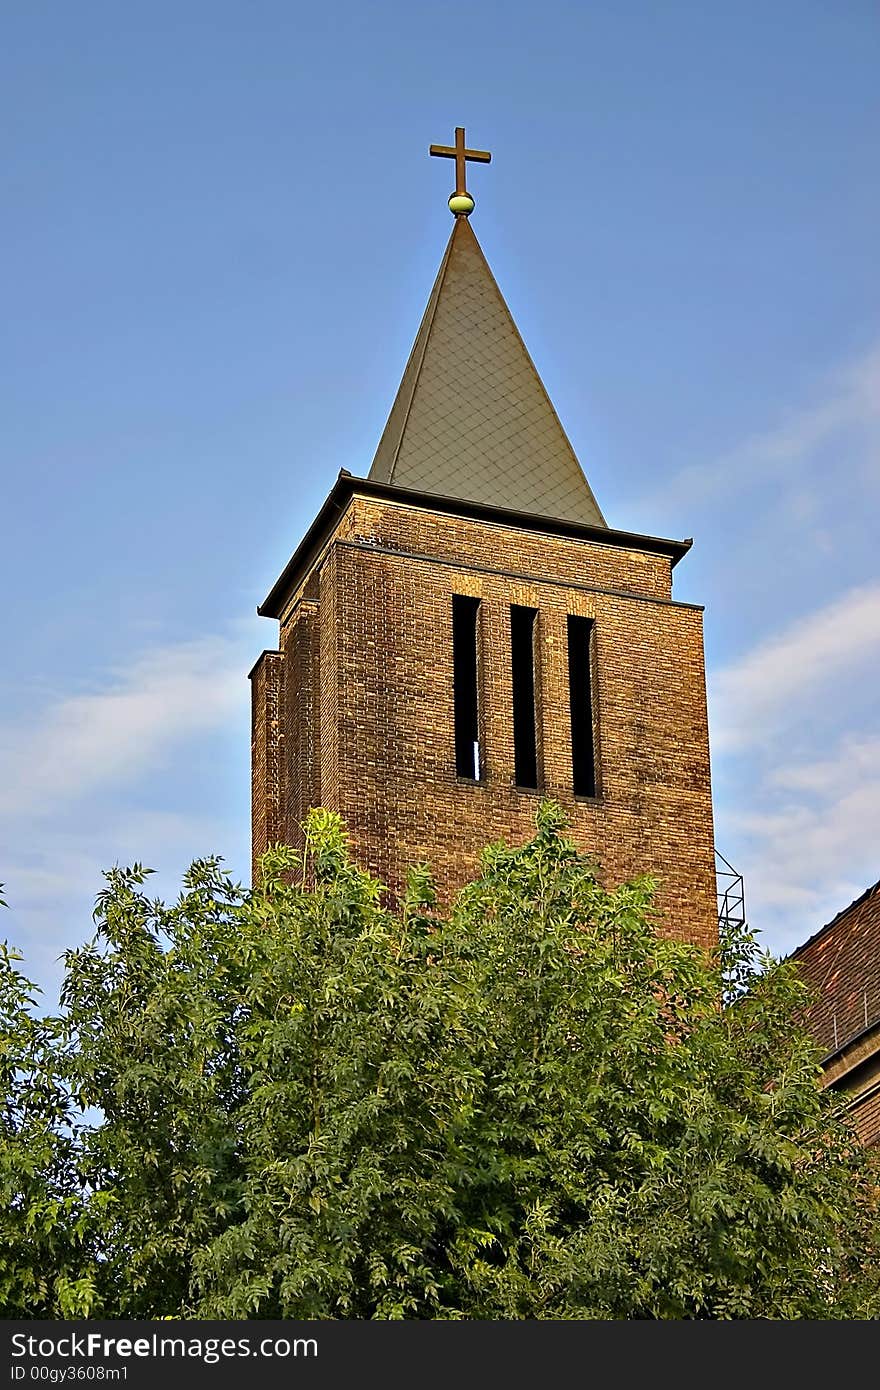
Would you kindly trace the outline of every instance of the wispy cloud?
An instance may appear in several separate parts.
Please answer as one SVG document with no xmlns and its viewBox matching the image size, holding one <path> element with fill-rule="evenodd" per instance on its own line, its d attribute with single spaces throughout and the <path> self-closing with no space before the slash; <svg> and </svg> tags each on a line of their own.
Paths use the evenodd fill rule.
<svg viewBox="0 0 880 1390">
<path fill-rule="evenodd" d="M 794 411 L 777 426 L 746 439 L 727 459 L 722 461 L 711 476 L 714 481 L 721 475 L 729 482 L 728 471 L 722 464 L 732 462 L 738 463 L 737 476 L 741 476 L 742 465 L 784 464 L 801 458 L 841 431 L 880 423 L 880 344 L 832 376 L 815 400 Z"/>
<path fill-rule="evenodd" d="M 802 707 L 820 691 L 865 670 L 876 682 L 880 657 L 880 583 L 850 589 L 818 611 L 799 618 L 781 632 L 765 639 L 738 660 L 710 677 L 710 705 L 714 748 L 717 752 L 738 750 L 760 742 L 778 728 L 780 717 L 790 720 L 793 706 Z"/>
<path fill-rule="evenodd" d="M 88 693 L 64 694 L 0 728 L 0 874 L 11 910 L 0 917 L 0 936 L 8 936 L 24 948 L 26 970 L 53 993 L 60 979 L 59 957 L 64 948 L 81 943 L 91 932 L 91 909 L 104 870 L 115 862 L 141 861 L 159 870 L 150 890 L 174 898 L 182 871 L 194 856 L 231 850 L 239 873 L 247 866 L 247 804 L 242 804 L 240 821 L 229 807 L 209 805 L 197 773 L 199 752 L 212 736 L 220 742 L 226 729 L 246 730 L 249 693 L 246 673 L 254 657 L 252 637 L 235 633 L 143 648 L 126 666 L 107 671 Z M 154 771 L 163 772 L 147 791 Z"/>
<path fill-rule="evenodd" d="M 5 882 L 9 911 L 0 912 L 0 934 L 25 950 L 25 973 L 40 983 L 50 1004 L 61 980 L 61 953 L 88 940 L 94 929 L 91 916 L 96 894 L 102 886 L 102 872 L 113 864 L 139 861 L 158 871 L 149 881 L 149 893 L 172 901 L 179 891 L 181 874 L 193 858 L 222 850 L 239 859 L 238 874 L 246 868 L 246 826 L 233 825 L 221 815 L 145 809 L 134 806 L 136 788 L 124 787 L 72 815 L 63 813 L 53 825 L 34 828 L 26 822 L 4 827 L 0 851 L 0 876 Z"/>
<path fill-rule="evenodd" d="M 768 779 L 774 786 L 796 792 L 807 791 L 822 797 L 841 796 L 853 788 L 874 780 L 880 782 L 880 736 L 847 736 L 837 745 L 834 757 L 803 764 L 785 765 L 776 768 Z M 880 816 L 876 822 L 865 827 L 872 837 L 877 838 Z"/>
<path fill-rule="evenodd" d="M 759 908 L 755 923 L 771 936 L 775 950 L 792 950 L 880 877 L 877 828 L 880 823 L 880 739 L 848 737 L 833 746 L 833 756 L 816 763 L 781 763 L 754 787 L 754 803 L 728 816 L 725 831 L 737 840 L 738 866 L 745 871 L 748 899 Z"/>
<path fill-rule="evenodd" d="M 880 687 L 880 583 L 854 588 L 758 644 L 710 680 L 715 775 L 734 792 L 719 814 L 719 835 L 725 850 L 744 874 L 753 924 L 760 928 L 774 950 L 789 950 L 808 937 L 880 876 L 880 739 L 875 722 L 880 700 L 870 698 Z M 862 728 L 866 711 L 874 726 Z"/>
<path fill-rule="evenodd" d="M 247 703 L 248 695 L 242 644 L 226 636 L 154 647 L 137 656 L 127 667 L 108 672 L 105 680 L 89 693 L 63 696 L 31 716 L 26 723 L 0 728 L 0 816 L 51 815 L 60 803 L 85 796 L 99 788 L 129 780 L 160 762 L 184 741 L 219 728 Z"/>
<path fill-rule="evenodd" d="M 844 436 L 861 435 L 861 444 L 850 464 L 864 482 L 880 482 L 880 343 L 818 384 L 812 399 L 788 411 L 780 421 L 747 436 L 734 448 L 712 460 L 688 466 L 671 479 L 664 480 L 662 496 L 642 503 L 643 509 L 658 506 L 677 508 L 683 505 L 691 512 L 695 506 L 724 498 L 726 503 L 757 485 L 790 475 Z M 811 506 L 810 490 L 802 488 L 800 478 L 795 480 L 795 507 Z"/>
</svg>

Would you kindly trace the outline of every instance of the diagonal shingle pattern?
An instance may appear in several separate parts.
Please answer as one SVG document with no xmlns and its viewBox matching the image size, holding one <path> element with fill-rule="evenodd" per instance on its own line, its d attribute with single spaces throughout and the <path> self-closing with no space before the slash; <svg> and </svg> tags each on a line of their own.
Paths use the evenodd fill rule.
<svg viewBox="0 0 880 1390">
<path fill-rule="evenodd" d="M 460 216 L 456 222 L 368 477 L 409 489 L 593 525 L 606 523 L 467 219 Z"/>
</svg>

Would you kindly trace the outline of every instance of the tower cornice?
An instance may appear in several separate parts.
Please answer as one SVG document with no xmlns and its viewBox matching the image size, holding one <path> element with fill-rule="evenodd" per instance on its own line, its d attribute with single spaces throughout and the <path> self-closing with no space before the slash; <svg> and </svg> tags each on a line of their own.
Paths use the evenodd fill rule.
<svg viewBox="0 0 880 1390">
<path fill-rule="evenodd" d="M 258 615 L 278 619 L 288 597 L 311 566 L 353 496 L 379 499 L 389 503 L 446 515 L 453 515 L 510 528 L 567 538 L 593 545 L 607 546 L 667 556 L 673 569 L 691 547 L 692 539 L 677 540 L 616 530 L 603 525 L 592 525 L 468 501 L 459 497 L 445 497 L 432 492 L 422 492 L 355 476 L 342 470 L 313 522 L 266 598 L 257 608 Z"/>
</svg>

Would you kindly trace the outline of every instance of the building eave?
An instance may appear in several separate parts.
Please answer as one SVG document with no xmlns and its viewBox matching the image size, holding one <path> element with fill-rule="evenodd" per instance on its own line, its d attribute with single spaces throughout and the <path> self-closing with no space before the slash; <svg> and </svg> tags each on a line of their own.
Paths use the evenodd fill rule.
<svg viewBox="0 0 880 1390">
<path fill-rule="evenodd" d="M 594 544 L 641 551 L 666 556 L 672 569 L 692 547 L 692 539 L 675 540 L 610 529 L 604 526 L 572 522 L 564 519 L 526 513 L 426 492 L 411 491 L 395 485 L 357 477 L 342 470 L 310 527 L 264 601 L 257 608 L 258 615 L 278 619 L 288 596 L 316 558 L 332 525 L 337 521 L 353 496 L 357 495 L 533 532 L 565 537 Z"/>
<path fill-rule="evenodd" d="M 876 1062 L 877 1054 L 877 1043 L 880 1038 L 880 1020 L 875 1019 L 865 1027 L 844 1039 L 821 1058 L 820 1064 L 824 1072 L 828 1073 L 837 1065 L 838 1069 L 830 1080 L 830 1084 L 837 1085 L 849 1078 L 863 1067 L 872 1062 Z"/>
</svg>

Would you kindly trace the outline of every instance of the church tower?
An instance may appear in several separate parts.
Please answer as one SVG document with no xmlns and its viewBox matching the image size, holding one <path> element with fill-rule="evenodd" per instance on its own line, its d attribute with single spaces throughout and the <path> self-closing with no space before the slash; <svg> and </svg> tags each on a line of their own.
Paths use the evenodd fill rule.
<svg viewBox="0 0 880 1390">
<path fill-rule="evenodd" d="M 672 599 L 672 570 L 692 544 L 609 528 L 498 288 L 468 219 L 474 205 L 465 185 L 465 160 L 490 156 L 465 149 L 464 130 L 456 130 L 456 147 L 431 147 L 431 152 L 456 158 L 455 222 L 379 446 L 365 479 L 341 471 L 314 522 L 257 612 L 280 623 L 279 648 L 263 653 L 252 672 L 253 855 L 274 841 L 299 842 L 299 824 L 311 806 L 324 805 L 343 815 L 358 861 L 396 891 L 412 862 L 429 861 L 444 897 L 472 876 L 482 845 L 501 836 L 514 843 L 531 838 L 537 804 L 552 797 L 566 809 L 577 844 L 597 857 L 609 885 L 644 871 L 656 875 L 665 931 L 708 946 L 717 936 L 713 838 L 701 608 Z"/>
</svg>

